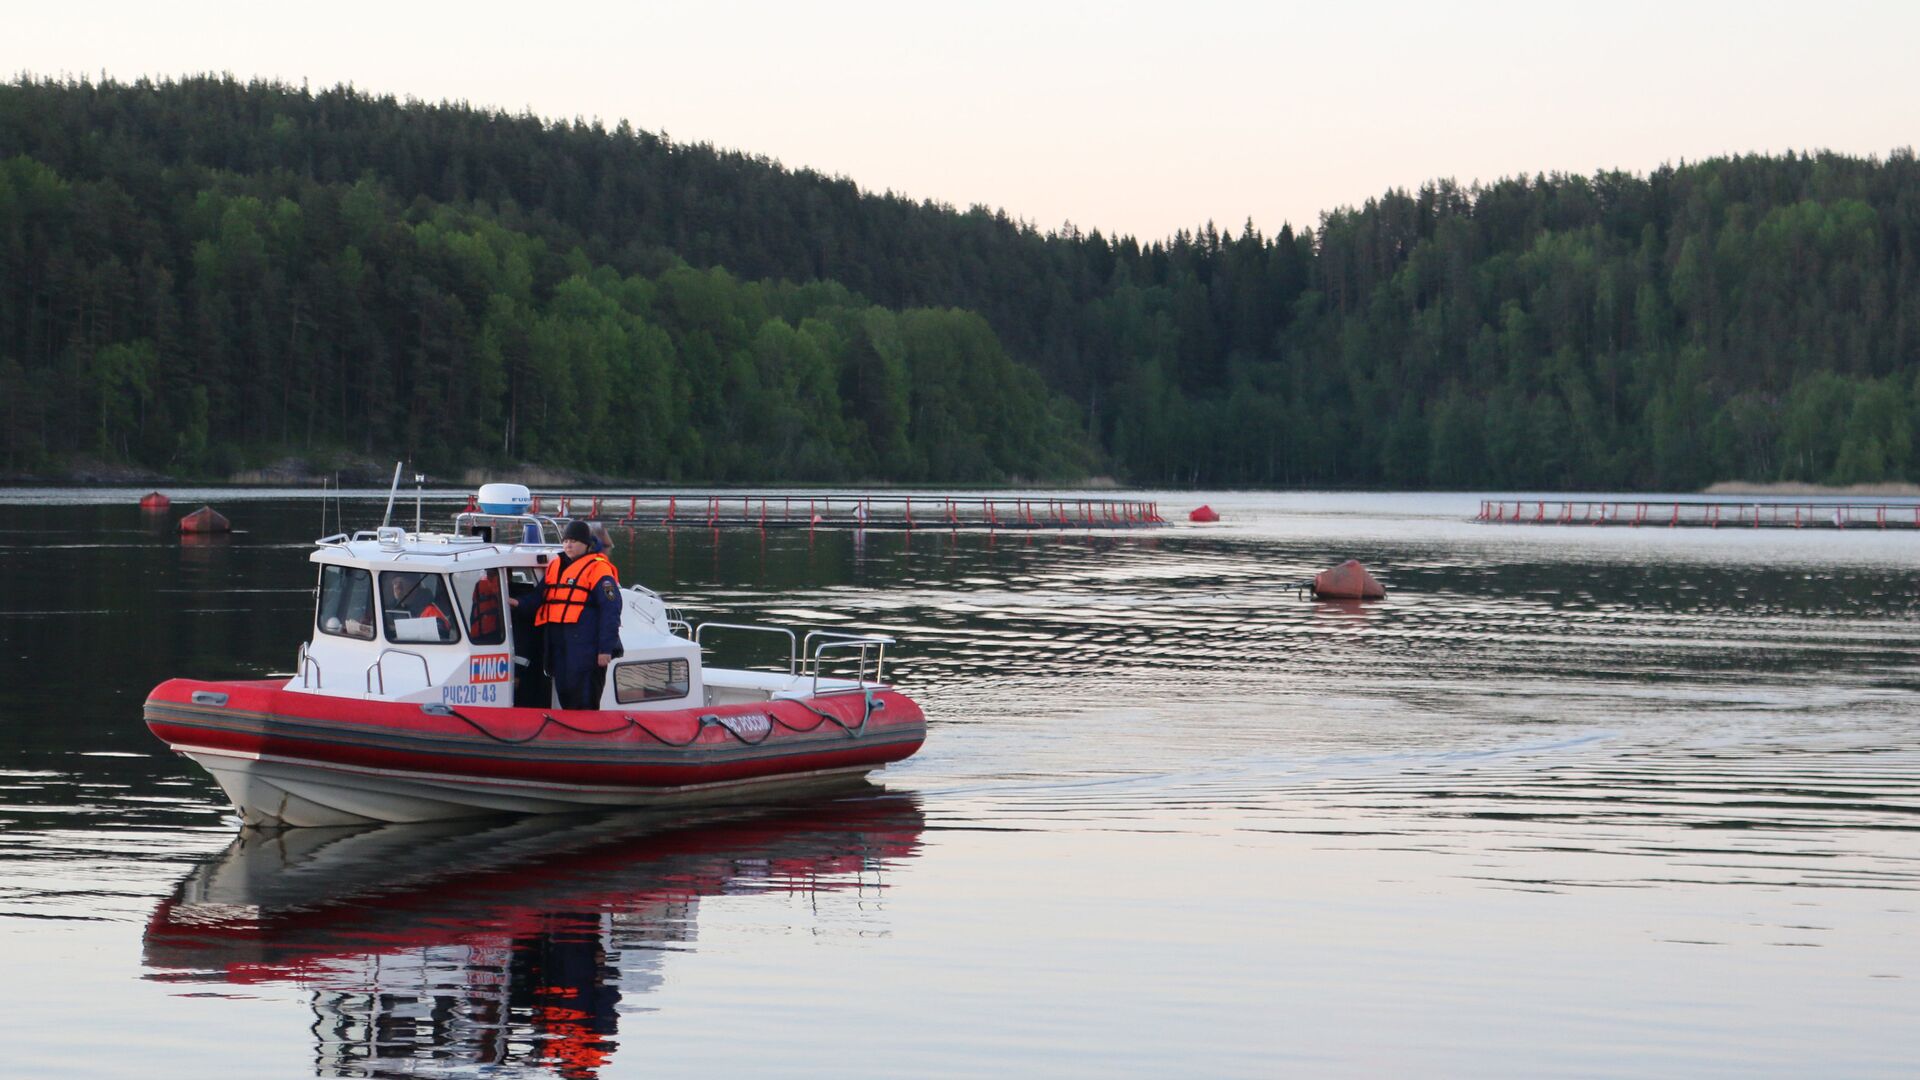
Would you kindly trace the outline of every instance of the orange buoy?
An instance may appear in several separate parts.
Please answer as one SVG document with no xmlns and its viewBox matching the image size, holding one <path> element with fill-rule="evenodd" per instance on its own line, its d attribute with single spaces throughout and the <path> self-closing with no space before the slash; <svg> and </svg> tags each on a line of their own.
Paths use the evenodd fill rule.
<svg viewBox="0 0 1920 1080">
<path fill-rule="evenodd" d="M 1312 590 L 1315 597 L 1321 599 L 1383 599 L 1386 594 L 1384 589 L 1357 560 L 1349 560 L 1336 567 L 1316 575 L 1312 583 Z"/>
<path fill-rule="evenodd" d="M 1189 521 L 1210 523 L 1220 521 L 1219 514 L 1208 505 L 1203 505 L 1190 512 Z"/>
<path fill-rule="evenodd" d="M 166 509 L 170 504 L 170 498 L 157 490 L 142 497 L 139 501 L 139 506 L 145 510 L 159 510 Z"/>
<path fill-rule="evenodd" d="M 209 506 L 204 507 L 191 513 L 182 518 L 179 524 L 179 531 L 184 534 L 223 533 L 232 531 L 230 521 Z"/>
</svg>

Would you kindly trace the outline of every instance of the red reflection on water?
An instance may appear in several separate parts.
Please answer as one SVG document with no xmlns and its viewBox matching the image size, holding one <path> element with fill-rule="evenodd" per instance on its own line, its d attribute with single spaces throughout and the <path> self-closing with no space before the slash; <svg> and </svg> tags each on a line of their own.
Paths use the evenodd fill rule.
<svg viewBox="0 0 1920 1080">
<path fill-rule="evenodd" d="M 1313 604 L 1314 614 L 1318 617 L 1327 617 L 1360 623 L 1364 623 L 1372 614 L 1372 608 L 1379 602 L 1354 599 L 1314 599 Z"/>
<path fill-rule="evenodd" d="M 153 980 L 241 984 L 292 982 L 312 989 L 318 1072 L 360 1075 L 369 1064 L 414 1062 L 533 1066 L 570 1078 L 595 1077 L 615 1047 L 623 968 L 657 963 L 661 944 L 690 941 L 699 899 L 744 888 L 806 894 L 875 887 L 874 874 L 918 851 L 923 818 L 913 797 L 881 794 L 806 807 L 704 817 L 699 825 L 658 814 L 547 817 L 370 828 L 246 832 L 191 874 L 153 913 L 144 937 L 144 959 Z"/>
</svg>

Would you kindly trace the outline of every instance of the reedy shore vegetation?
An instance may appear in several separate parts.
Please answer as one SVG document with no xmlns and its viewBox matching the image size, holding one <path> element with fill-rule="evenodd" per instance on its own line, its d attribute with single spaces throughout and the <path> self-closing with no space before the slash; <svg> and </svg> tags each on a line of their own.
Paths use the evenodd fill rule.
<svg viewBox="0 0 1920 1080">
<path fill-rule="evenodd" d="M 77 453 L 203 476 L 290 451 L 406 456 L 434 468 L 527 461 L 661 480 L 978 482 L 1078 478 L 1100 470 L 1146 484 L 1673 489 L 1725 478 L 1852 484 L 1920 478 L 1920 169 L 1906 149 L 1875 160 L 1814 153 L 1701 161 L 1635 174 L 1517 177 L 1469 187 L 1443 181 L 1328 213 L 1313 229 L 1202 228 L 1149 243 L 859 190 L 853 182 L 632 129 L 208 76 L 152 84 L 21 79 L 0 88 L 0 467 L 33 471 Z"/>
</svg>

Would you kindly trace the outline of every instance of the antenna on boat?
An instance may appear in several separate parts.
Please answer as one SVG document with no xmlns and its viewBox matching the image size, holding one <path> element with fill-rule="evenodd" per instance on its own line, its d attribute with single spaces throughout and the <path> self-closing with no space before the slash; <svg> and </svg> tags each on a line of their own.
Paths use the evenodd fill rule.
<svg viewBox="0 0 1920 1080">
<path fill-rule="evenodd" d="M 387 504 L 381 527 L 384 528 L 388 526 L 399 481 L 403 462 L 397 461 L 394 472 Z"/>
<path fill-rule="evenodd" d="M 416 473 L 414 477 L 416 484 L 416 534 L 422 532 L 421 486 L 424 481 L 424 474 Z"/>
</svg>

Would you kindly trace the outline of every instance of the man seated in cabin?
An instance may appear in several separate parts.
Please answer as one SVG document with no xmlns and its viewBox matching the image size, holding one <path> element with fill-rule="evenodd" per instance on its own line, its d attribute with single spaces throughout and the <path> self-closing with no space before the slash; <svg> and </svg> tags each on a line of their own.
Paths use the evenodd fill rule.
<svg viewBox="0 0 1920 1080">
<path fill-rule="evenodd" d="M 380 574 L 385 594 L 384 612 L 386 636 L 389 641 L 448 642 L 458 640 L 452 621 L 440 603 L 439 574 L 387 571 Z M 433 631 L 424 635 L 417 632 L 403 635 L 399 631 L 398 622 L 403 619 L 429 619 L 436 620 Z"/>
</svg>

